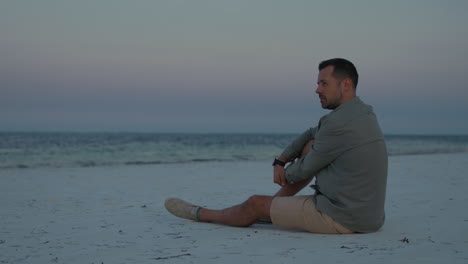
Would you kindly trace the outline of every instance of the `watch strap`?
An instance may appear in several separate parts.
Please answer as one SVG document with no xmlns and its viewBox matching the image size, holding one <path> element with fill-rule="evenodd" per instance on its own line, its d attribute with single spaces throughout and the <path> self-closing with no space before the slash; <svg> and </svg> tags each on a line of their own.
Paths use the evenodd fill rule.
<svg viewBox="0 0 468 264">
<path fill-rule="evenodd" d="M 273 162 L 272 166 L 279 165 L 283 167 L 285 167 L 286 163 L 282 161 L 275 158 L 274 162 Z"/>
</svg>

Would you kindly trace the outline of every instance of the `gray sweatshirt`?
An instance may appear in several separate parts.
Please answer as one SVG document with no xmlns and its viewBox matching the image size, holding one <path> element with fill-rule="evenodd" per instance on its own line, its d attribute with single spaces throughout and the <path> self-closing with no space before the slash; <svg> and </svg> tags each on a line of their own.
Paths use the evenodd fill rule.
<svg viewBox="0 0 468 264">
<path fill-rule="evenodd" d="M 357 96 L 355 98 L 344 103 L 320 119 L 318 126 L 307 130 L 289 145 L 282 154 L 290 160 L 298 159 L 286 169 L 286 179 L 290 184 L 307 178 L 316 175 L 316 207 L 350 230 L 357 232 L 375 232 L 383 225 L 385 217 L 384 208 L 386 189 L 388 160 L 386 147 L 383 135 L 371 106 L 364 104 Z M 312 139 L 316 140 L 310 152 L 304 158 L 299 158 L 305 144 Z"/>
</svg>

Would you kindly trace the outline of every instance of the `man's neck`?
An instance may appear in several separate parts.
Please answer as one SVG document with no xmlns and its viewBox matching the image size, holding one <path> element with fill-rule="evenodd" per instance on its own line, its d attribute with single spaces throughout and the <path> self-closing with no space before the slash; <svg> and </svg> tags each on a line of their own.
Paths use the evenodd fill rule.
<svg viewBox="0 0 468 264">
<path fill-rule="evenodd" d="M 353 95 L 345 96 L 344 96 L 342 100 L 338 106 L 339 106 L 347 102 L 348 101 L 349 101 L 357 97 L 356 94 L 351 94 Z"/>
</svg>

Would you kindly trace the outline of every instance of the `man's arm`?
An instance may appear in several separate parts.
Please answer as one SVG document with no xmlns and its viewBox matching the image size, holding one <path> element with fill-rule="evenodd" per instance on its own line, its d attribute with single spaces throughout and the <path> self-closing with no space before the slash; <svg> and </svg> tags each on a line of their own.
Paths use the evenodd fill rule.
<svg viewBox="0 0 468 264">
<path fill-rule="evenodd" d="M 279 197 L 286 196 L 292 196 L 301 190 L 308 184 L 311 182 L 314 177 L 314 175 L 305 180 L 300 181 L 292 184 L 288 184 L 285 177 L 285 169 L 281 166 L 274 166 L 274 182 L 278 184 L 283 187 L 274 195 Z M 301 154 L 301 158 L 306 156 L 310 152 L 311 148 L 314 143 L 314 140 L 310 140 L 306 145 L 303 150 Z"/>
<path fill-rule="evenodd" d="M 318 172 L 327 166 L 348 148 L 346 131 L 342 125 L 327 124 L 327 125 L 322 126 L 309 153 L 304 157 L 300 158 L 286 169 L 285 173 L 285 177 L 288 183 L 293 183 L 307 179 L 318 174 Z"/>
<path fill-rule="evenodd" d="M 277 159 L 285 163 L 287 163 L 297 158 L 300 158 L 305 146 L 315 137 L 316 127 L 308 129 L 304 132 L 291 143 L 283 152 Z M 274 168 L 273 178 L 275 183 L 279 185 L 284 187 L 287 183 L 285 176 L 285 171 L 284 167 L 279 165 L 275 165 Z"/>
<path fill-rule="evenodd" d="M 314 139 L 317 128 L 315 127 L 314 127 L 309 129 L 304 132 L 293 141 L 282 153 L 278 158 L 280 160 L 284 162 L 289 162 L 301 156 L 303 150 L 307 143 Z"/>
</svg>

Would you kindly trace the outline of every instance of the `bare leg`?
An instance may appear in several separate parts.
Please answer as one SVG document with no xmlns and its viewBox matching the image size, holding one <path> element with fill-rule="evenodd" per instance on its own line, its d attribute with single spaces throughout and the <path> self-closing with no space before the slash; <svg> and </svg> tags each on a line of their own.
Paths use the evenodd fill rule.
<svg viewBox="0 0 468 264">
<path fill-rule="evenodd" d="M 274 196 L 277 197 L 293 196 L 303 189 L 306 186 L 311 182 L 314 177 L 315 176 L 312 176 L 302 181 L 297 182 L 293 184 L 288 184 L 281 188 Z M 310 140 L 306 145 L 303 150 L 301 154 L 301 158 L 305 156 L 309 153 L 311 148 L 314 143 L 314 140 Z"/>
<path fill-rule="evenodd" d="M 256 195 L 252 196 L 247 200 L 241 204 L 221 210 L 215 210 L 204 208 L 199 209 L 199 220 L 202 222 L 209 222 L 225 224 L 231 226 L 246 227 L 252 225 L 257 219 L 270 219 L 270 209 L 273 198 L 279 196 L 293 196 L 309 183 L 313 179 L 314 175 L 309 178 L 294 184 L 289 184 L 283 187 L 277 192 L 275 196 L 264 196 Z M 304 148 L 301 157 L 304 157 L 309 151 L 314 142 L 312 139 Z"/>
<path fill-rule="evenodd" d="M 274 197 L 270 196 L 266 196 L 254 195 L 247 200 L 243 203 L 232 207 L 220 210 L 214 210 L 203 208 L 200 211 L 200 221 L 205 222 L 211 222 L 224 224 L 232 226 L 245 227 L 252 225 L 258 219 L 270 219 L 270 209 L 271 203 Z"/>
</svg>

